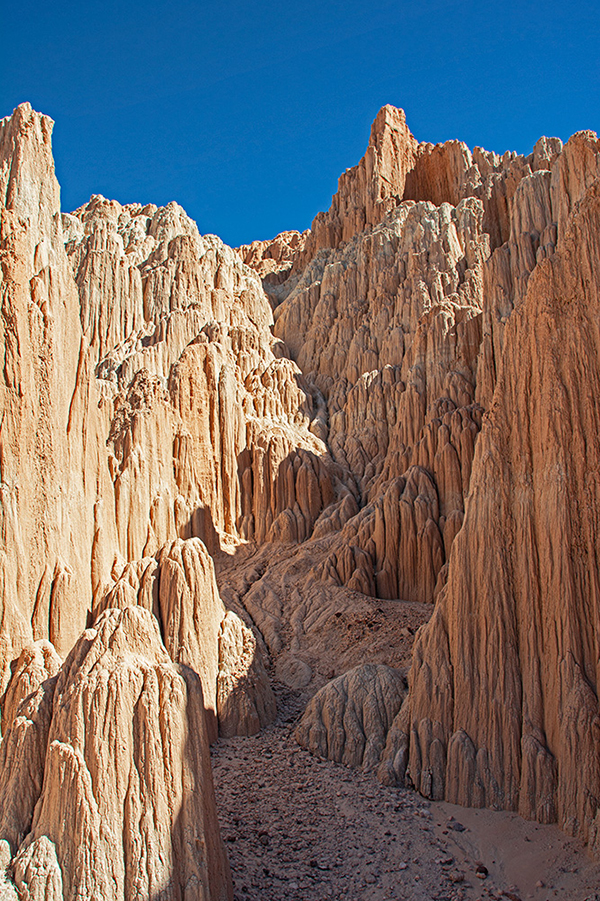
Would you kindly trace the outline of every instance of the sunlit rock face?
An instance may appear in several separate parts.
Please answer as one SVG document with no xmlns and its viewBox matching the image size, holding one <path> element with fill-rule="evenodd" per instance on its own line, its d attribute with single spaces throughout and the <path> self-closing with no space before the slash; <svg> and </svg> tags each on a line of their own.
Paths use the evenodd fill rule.
<svg viewBox="0 0 600 901">
<path fill-rule="evenodd" d="M 231 886 L 216 819 L 207 745 L 219 735 L 253 735 L 277 716 L 270 676 L 290 691 L 314 696 L 297 735 L 314 752 L 374 770 L 388 783 L 407 781 L 429 797 L 511 809 L 561 826 L 598 847 L 597 687 L 596 462 L 599 144 L 587 131 L 566 143 L 542 137 L 529 156 L 492 153 L 454 141 L 435 146 L 415 140 L 401 111 L 388 105 L 377 114 L 364 158 L 342 175 L 330 208 L 304 234 L 289 232 L 233 250 L 213 236 L 202 236 L 180 206 L 122 205 L 97 195 L 73 214 L 61 214 L 51 148 L 52 122 L 24 104 L 0 124 L 1 277 L 0 496 L 0 678 L 3 738 L 0 747 L 0 833 L 22 898 L 62 900 L 80 897 L 230 898 Z M 406 701 L 404 675 L 416 625 L 428 621 L 416 639 Z"/>
<path fill-rule="evenodd" d="M 386 598 L 438 602 L 430 623 L 419 635 L 413 657 L 409 697 L 390 730 L 378 772 L 385 781 L 408 781 L 429 797 L 516 810 L 540 821 L 558 821 L 565 830 L 597 845 L 600 787 L 594 733 L 598 717 L 596 647 L 597 637 L 595 450 L 598 358 L 594 342 L 599 260 L 596 222 L 600 148 L 594 132 L 575 134 L 564 147 L 558 139 L 540 138 L 530 156 L 498 155 L 454 141 L 435 146 L 415 143 L 392 114 L 383 111 L 376 120 L 365 160 L 342 180 L 329 212 L 318 217 L 289 277 L 278 285 L 266 285 L 275 309 L 275 330 L 324 399 L 323 419 L 331 455 L 352 478 L 358 509 L 316 525 L 324 552 L 313 555 L 311 576 L 321 583 Z M 399 141 L 395 181 L 373 163 L 381 147 Z M 377 179 L 386 202 L 368 215 L 366 197 L 378 196 Z M 315 609 L 314 591 L 304 590 L 308 611 Z M 366 170 L 374 175 L 366 195 L 362 187 Z M 349 206 L 345 191 L 351 181 L 357 186 Z"/>
<path fill-rule="evenodd" d="M 11 867 L 20 896 L 34 901 L 100 897 L 106 899 L 171 897 L 223 901 L 232 897 L 231 878 L 216 819 L 201 682 L 191 669 L 173 664 L 162 643 L 156 618 L 142 607 L 128 607 L 123 610 L 106 610 L 93 628 L 82 633 L 56 679 L 45 755 L 43 789 L 33 812 L 31 830 L 21 845 Z"/>
<path fill-rule="evenodd" d="M 598 803 L 600 780 L 596 739 L 598 720 L 596 640 L 598 516 L 597 443 L 599 350 L 597 325 L 600 186 L 592 176 L 571 199 L 571 211 L 560 230 L 555 254 L 537 266 L 523 300 L 506 327 L 502 365 L 489 416 L 477 446 L 465 522 L 452 551 L 447 582 L 430 625 L 419 636 L 413 662 L 410 698 L 403 713 L 400 739 L 408 748 L 402 764 L 412 782 L 427 794 L 466 804 L 507 808 L 543 822 L 557 821 L 568 833 L 581 836 L 598 850 Z M 586 171 L 581 159 L 600 151 L 594 135 L 571 138 L 552 178 L 565 183 L 564 164 Z M 483 534 L 494 535 L 493 543 L 480 541 Z M 561 221 L 561 203 L 554 214 Z"/>
</svg>

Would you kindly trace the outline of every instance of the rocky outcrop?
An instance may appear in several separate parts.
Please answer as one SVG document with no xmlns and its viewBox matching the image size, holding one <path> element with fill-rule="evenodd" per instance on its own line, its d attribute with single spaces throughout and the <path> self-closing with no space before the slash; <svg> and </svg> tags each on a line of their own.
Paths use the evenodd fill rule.
<svg viewBox="0 0 600 901">
<path fill-rule="evenodd" d="M 0 620 L 0 687 L 5 688 L 9 675 L 8 665 L 32 638 L 49 638 L 61 654 L 66 654 L 84 626 L 90 594 L 90 549 L 96 527 L 109 532 L 100 498 L 107 499 L 110 482 L 104 459 L 104 410 L 100 409 L 97 388 L 87 377 L 92 362 L 79 323 L 79 296 L 64 249 L 58 190 L 51 150 L 52 121 L 23 104 L 8 118 L 0 121 L 0 204 L 2 209 L 0 345 L 2 349 L 2 381 L 0 392 L 1 485 L 0 490 Z M 110 563 L 100 550 L 94 564 L 104 575 Z"/>
<path fill-rule="evenodd" d="M 598 692 L 595 648 L 597 609 L 598 488 L 596 474 L 600 452 L 597 420 L 600 362 L 598 267 L 600 212 L 600 181 L 594 180 L 599 150 L 595 135 L 575 135 L 552 170 L 551 184 L 577 184 L 569 218 L 560 219 L 567 202 L 552 196 L 553 214 L 559 223 L 558 246 L 551 259 L 540 259 L 528 283 L 526 295 L 506 325 L 502 363 L 490 414 L 476 448 L 471 490 L 464 523 L 451 553 L 448 579 L 431 622 L 418 636 L 410 681 L 410 696 L 396 724 L 396 742 L 386 751 L 399 777 L 405 776 L 426 795 L 466 804 L 518 810 L 525 817 L 552 822 L 598 847 L 599 770 L 597 766 Z M 493 543 L 482 541 L 484 535 L 494 535 Z"/>
<path fill-rule="evenodd" d="M 9 684 L 2 698 L 2 734 L 5 735 L 12 725 L 22 701 L 35 692 L 46 680 L 54 677 L 60 668 L 62 662 L 50 642 L 42 640 L 26 646 L 15 663 Z"/>
<path fill-rule="evenodd" d="M 202 684 L 207 734 L 212 742 L 220 731 L 222 735 L 253 734 L 276 717 L 276 706 L 262 657 L 262 652 L 252 632 L 232 611 L 226 612 L 216 584 L 213 562 L 204 545 L 197 537 L 185 540 L 178 539 L 164 545 L 155 556 L 125 565 L 120 573 L 114 570 L 115 580 L 93 612 L 95 619 L 107 609 L 123 609 L 132 605 L 139 605 L 154 615 L 159 623 L 162 639 L 172 660 L 193 669 L 199 676 Z"/>
<path fill-rule="evenodd" d="M 16 885 L 22 899 L 58 901 L 98 897 L 115 901 L 136 896 L 211 899 L 232 898 L 230 874 L 216 819 L 200 679 L 189 668 L 173 665 L 162 643 L 155 618 L 140 606 L 103 612 L 93 629 L 87 630 L 73 648 L 56 681 L 43 775 L 43 787 L 29 834 L 22 843 L 12 865 Z"/>
<path fill-rule="evenodd" d="M 582 131 L 566 144 L 542 137 L 528 156 L 491 153 L 453 140 L 436 146 L 415 141 L 401 111 L 387 105 L 377 115 L 364 159 L 343 174 L 329 211 L 317 216 L 309 233 L 288 232 L 232 251 L 214 236 L 202 236 L 180 206 L 122 205 L 97 195 L 74 213 L 61 215 L 51 152 L 51 121 L 24 105 L 0 124 L 0 254 L 0 688 L 3 692 L 0 786 L 0 838 L 9 844 L 22 897 L 223 897 L 228 885 L 206 767 L 206 738 L 255 732 L 276 715 L 263 652 L 287 690 L 314 693 L 298 735 L 314 752 L 378 771 L 386 782 L 409 780 L 428 796 L 506 808 L 561 825 L 599 848 L 596 675 L 596 421 L 599 146 L 594 134 Z M 416 641 L 408 699 L 397 715 L 414 627 L 432 617 Z"/>
<path fill-rule="evenodd" d="M 254 633 L 233 611 L 228 611 L 221 624 L 219 636 L 219 667 L 217 683 L 217 698 L 219 731 L 222 736 L 254 735 L 276 718 L 276 702 Z"/>
<path fill-rule="evenodd" d="M 236 249 L 244 263 L 252 268 L 261 278 L 264 286 L 281 284 L 291 273 L 293 264 L 297 256 L 303 251 L 309 232 L 308 230 L 302 233 L 295 231 L 288 231 L 281 233 L 271 240 L 263 241 L 255 241 L 248 245 L 242 245 Z"/>
<path fill-rule="evenodd" d="M 1 530 L 2 604 L 0 688 L 9 680 L 9 663 L 31 639 L 49 639 L 64 656 L 86 624 L 87 616 L 112 587 L 114 570 L 153 556 L 169 541 L 201 538 L 213 553 L 219 546 L 219 535 L 280 540 L 282 525 L 270 528 L 281 514 L 291 520 L 299 538 L 308 536 L 321 510 L 344 491 L 333 466 L 328 468 L 325 444 L 310 429 L 315 404 L 293 364 L 270 333 L 271 309 L 255 275 L 217 238 L 200 238 L 195 225 L 175 203 L 163 208 L 120 205 L 97 196 L 74 214 L 61 217 L 50 143 L 52 122 L 24 105 L 2 124 L 3 349 Z"/>
<path fill-rule="evenodd" d="M 255 276 L 217 239 L 200 240 L 196 227 L 176 204 L 165 208 L 125 208 L 97 197 L 74 215 L 61 218 L 50 144 L 52 122 L 24 105 L 0 125 L 0 195 L 2 202 L 2 344 L 0 536 L 0 686 L 6 687 L 15 658 L 25 648 L 4 697 L 1 757 L 2 836 L 15 852 L 14 877 L 24 898 L 163 896 L 228 897 L 225 856 L 218 837 L 206 751 L 206 738 L 216 736 L 219 629 L 226 612 L 216 589 L 212 561 L 197 536 L 218 548 L 218 529 L 237 537 L 244 503 L 250 512 L 264 503 L 251 481 L 246 496 L 237 488 L 238 455 L 250 455 L 250 477 L 255 443 L 284 435 L 272 454 L 261 449 L 255 472 L 269 493 L 278 468 L 272 456 L 303 445 L 321 453 L 323 446 L 309 431 L 311 398 L 297 382 L 298 368 L 275 353 L 279 346 L 270 333 L 271 310 Z M 62 657 L 70 651 L 89 617 L 96 625 L 80 639 L 58 678 L 53 644 Z M 118 643 L 131 649 L 131 660 L 112 659 Z M 172 659 L 183 663 L 177 671 L 160 639 L 159 622 Z M 111 741 L 115 753 L 110 763 L 103 755 Z M 231 721 L 236 717 L 235 703 L 226 699 Z M 263 722 L 275 712 L 268 703 L 262 711 Z M 154 810 L 153 822 L 143 823 L 145 810 Z M 187 370 L 181 355 L 191 343 Z M 246 707 L 236 715 L 246 729 Z M 190 371 L 200 362 L 200 382 Z M 199 679 L 206 685 L 206 712 Z M 90 641 L 98 658 L 87 658 Z M 112 858 L 113 844 L 124 850 Z M 232 671 L 238 661 L 224 659 Z"/>
<path fill-rule="evenodd" d="M 323 395 L 327 442 L 338 465 L 350 472 L 358 499 L 366 506 L 344 528 L 328 562 L 317 567 L 316 576 L 348 584 L 335 561 L 349 544 L 365 553 L 352 586 L 371 586 L 377 596 L 431 602 L 438 575 L 462 520 L 476 438 L 481 422 L 482 408 L 474 402 L 482 323 L 484 270 L 489 254 L 489 237 L 482 231 L 483 211 L 480 201 L 469 197 L 453 209 L 448 203 L 436 208 L 430 203 L 401 203 L 380 225 L 361 234 L 338 251 L 323 252 L 309 265 L 289 295 L 276 310 L 275 332 L 284 340 L 308 378 Z M 406 484 L 405 503 L 398 505 Z"/>
<path fill-rule="evenodd" d="M 581 132 L 563 146 L 558 139 L 541 138 L 529 156 L 495 154 L 457 142 L 414 146 L 399 189 L 382 216 L 354 230 L 352 216 L 334 217 L 346 202 L 342 182 L 329 214 L 322 214 L 287 280 L 276 287 L 275 330 L 324 400 L 322 419 L 333 458 L 352 476 L 356 508 L 345 517 L 324 515 L 314 532 L 311 578 L 329 586 L 387 597 L 438 602 L 430 623 L 420 634 L 414 656 L 410 698 L 391 728 L 379 773 L 388 782 L 406 777 L 427 796 L 519 810 L 525 816 L 559 823 L 568 831 L 597 843 L 596 700 L 594 609 L 595 534 L 594 455 L 597 355 L 594 343 L 598 250 L 595 244 L 599 147 L 595 133 Z M 295 611 L 311 610 L 312 589 L 300 589 Z M 276 609 L 268 590 L 262 592 L 265 614 Z M 248 604 L 257 604 L 260 582 L 248 592 Z M 477 439 L 485 409 L 491 412 L 482 439 Z M 586 763 L 577 782 L 575 756 Z M 330 238 L 320 227 L 333 222 Z"/>
<path fill-rule="evenodd" d="M 113 482 L 119 551 L 126 561 L 155 553 L 168 539 L 200 537 L 213 553 L 218 546 L 217 531 L 262 541 L 268 536 L 272 522 L 287 508 L 300 513 L 300 534 L 309 535 L 315 516 L 306 519 L 302 489 L 283 492 L 277 486 L 281 463 L 301 448 L 316 456 L 327 455 L 323 443 L 309 431 L 316 410 L 297 370 L 270 334 L 271 310 L 258 281 L 233 251 L 213 236 L 201 237 L 195 225 L 175 203 L 163 208 L 120 205 L 97 197 L 72 216 L 65 216 L 66 245 L 80 291 L 82 327 L 96 355 L 98 383 L 113 400 L 114 413 L 109 431 L 108 462 Z M 332 476 L 320 470 L 317 476 L 324 485 L 318 504 L 330 502 Z M 118 322 L 104 320 L 111 309 Z"/>
<path fill-rule="evenodd" d="M 385 744 L 388 731 L 406 695 L 406 682 L 398 671 L 386 666 L 368 664 L 353 669 L 324 686 L 309 702 L 295 733 L 297 742 L 314 754 L 348 766 L 361 767 L 366 770 L 373 769 L 378 763 Z"/>
<path fill-rule="evenodd" d="M 347 170 L 339 177 L 338 190 L 332 199 L 332 204 L 328 212 L 318 214 L 313 222 L 303 250 L 296 258 L 293 268 L 299 271 L 323 248 L 336 248 L 367 228 L 380 222 L 389 211 L 394 208 L 403 195 L 407 173 L 414 165 L 417 149 L 417 142 L 407 127 L 403 110 L 386 104 L 379 112 L 373 124 L 367 151 L 358 165 Z"/>
<path fill-rule="evenodd" d="M 42 790 L 45 758 L 51 719 L 54 693 L 61 662 L 51 644 L 45 641 L 40 641 L 26 647 L 20 655 L 2 702 L 2 742 L 0 746 L 0 841 L 7 842 L 14 854 L 30 829 L 34 811 Z"/>
</svg>

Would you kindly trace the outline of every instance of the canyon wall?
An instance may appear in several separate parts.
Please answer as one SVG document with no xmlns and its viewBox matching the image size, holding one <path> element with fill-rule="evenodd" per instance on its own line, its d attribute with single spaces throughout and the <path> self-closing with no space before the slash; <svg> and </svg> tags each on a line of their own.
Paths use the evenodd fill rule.
<svg viewBox="0 0 600 901">
<path fill-rule="evenodd" d="M 452 551 L 447 582 L 429 626 L 418 636 L 410 679 L 410 698 L 397 724 L 398 732 L 386 755 L 400 778 L 406 777 L 426 795 L 465 804 L 518 810 L 524 817 L 559 823 L 569 834 L 581 836 L 598 851 L 600 781 L 598 746 L 598 614 L 600 599 L 598 588 L 598 409 L 600 358 L 598 267 L 600 213 L 599 146 L 594 134 L 581 134 L 570 140 L 553 178 L 554 215 L 560 226 L 556 253 L 536 267 L 524 299 L 507 323 L 500 374 L 490 411 L 477 446 L 465 522 Z M 559 189 L 566 183 L 577 185 L 566 201 Z"/>
<path fill-rule="evenodd" d="M 538 141 L 530 155 L 494 154 L 453 140 L 433 147 L 412 137 L 402 111 L 386 105 L 376 117 L 364 159 L 343 174 L 329 211 L 317 215 L 309 232 L 290 232 L 234 250 L 213 236 L 202 236 L 181 207 L 117 203 L 97 195 L 74 213 L 62 214 L 51 149 L 52 122 L 24 104 L 0 124 L 2 378 L 0 383 L 0 688 L 3 692 L 0 756 L 0 837 L 22 897 L 68 899 L 95 892 L 118 901 L 136 891 L 152 896 L 227 898 L 232 889 L 216 820 L 207 746 L 217 735 L 252 734 L 276 717 L 271 676 L 291 690 L 314 695 L 298 735 L 312 751 L 378 770 L 384 781 L 408 782 L 430 797 L 517 810 L 527 817 L 554 822 L 598 848 L 597 543 L 598 247 L 600 147 L 593 133 Z M 369 728 L 330 736 L 327 722 L 343 722 L 346 710 L 369 719 Z M 419 623 L 405 702 L 403 675 Z M 140 812 L 149 805 L 159 813 L 151 829 Z M 33 772 L 27 792 L 18 790 L 24 766 Z M 105 749 L 121 735 L 116 763 Z M 188 854 L 190 835 L 202 855 Z M 107 853 L 114 838 L 124 854 Z"/>
<path fill-rule="evenodd" d="M 329 213 L 319 216 L 287 279 L 265 286 L 275 310 L 275 330 L 324 399 L 324 433 L 333 458 L 352 476 L 358 508 L 338 528 L 310 576 L 381 598 L 437 603 L 430 622 L 417 636 L 409 682 L 410 695 L 390 730 L 379 772 L 384 781 L 407 782 L 429 797 L 463 804 L 517 810 L 525 817 L 556 823 L 599 848 L 598 823 L 597 521 L 597 346 L 599 142 L 591 131 L 574 135 L 564 147 L 558 139 L 541 138 L 528 158 L 507 152 L 503 157 L 453 141 L 440 145 L 414 144 L 412 137 L 390 126 L 390 113 L 377 117 L 365 161 L 343 178 Z M 349 183 L 357 208 L 366 209 L 361 171 L 375 172 L 368 195 L 376 196 L 377 167 L 367 166 L 386 142 L 403 170 L 378 217 L 354 216 L 344 198 Z M 337 223 L 323 239 L 325 222 Z"/>
</svg>

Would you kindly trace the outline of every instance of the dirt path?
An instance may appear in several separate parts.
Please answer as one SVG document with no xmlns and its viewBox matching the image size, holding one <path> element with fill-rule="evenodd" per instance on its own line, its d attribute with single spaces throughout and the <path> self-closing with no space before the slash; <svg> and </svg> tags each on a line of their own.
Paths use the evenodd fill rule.
<svg viewBox="0 0 600 901">
<path fill-rule="evenodd" d="M 600 901 L 600 868 L 587 857 L 579 844 L 566 838 L 558 829 L 525 822 L 515 815 L 462 809 L 445 804 L 429 803 L 414 792 L 383 787 L 374 777 L 330 762 L 317 760 L 297 745 L 292 734 L 298 704 L 288 699 L 278 722 L 253 738 L 219 739 L 212 751 L 219 816 L 232 868 L 236 901 L 336 901 L 473 901 L 495 899 L 530 901 Z M 475 874 L 480 863 L 489 873 L 483 880 Z"/>
</svg>

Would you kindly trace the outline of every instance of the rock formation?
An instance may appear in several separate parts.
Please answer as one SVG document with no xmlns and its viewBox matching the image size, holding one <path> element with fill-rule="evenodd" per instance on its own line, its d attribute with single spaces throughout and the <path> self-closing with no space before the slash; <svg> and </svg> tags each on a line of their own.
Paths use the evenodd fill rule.
<svg viewBox="0 0 600 901">
<path fill-rule="evenodd" d="M 276 703 L 261 655 L 258 651 L 256 638 L 253 632 L 234 611 L 229 610 L 222 621 L 218 640 L 219 646 L 219 666 L 217 682 L 217 698 L 219 733 L 224 736 L 255 734 L 276 718 Z"/>
<path fill-rule="evenodd" d="M 268 293 L 268 284 L 276 285 L 284 282 L 291 273 L 293 264 L 298 254 L 302 252 L 310 231 L 300 233 L 296 231 L 288 231 L 277 235 L 273 240 L 255 241 L 248 245 L 244 245 L 237 248 L 238 253 L 244 262 L 259 274 Z"/>
<path fill-rule="evenodd" d="M 425 794 L 465 804 L 518 810 L 524 817 L 558 823 L 567 833 L 585 838 L 598 850 L 598 810 L 600 794 L 597 737 L 598 725 L 597 616 L 600 600 L 597 587 L 598 509 L 598 375 L 600 368 L 598 267 L 600 212 L 600 185 L 586 160 L 600 160 L 600 146 L 593 135 L 585 134 L 572 138 L 551 178 L 554 185 L 579 182 L 570 199 L 571 213 L 562 220 L 556 253 L 536 266 L 525 297 L 506 327 L 502 365 L 490 413 L 477 447 L 467 514 L 451 556 L 447 581 L 430 624 L 418 637 L 411 675 L 410 699 L 398 719 L 396 739 L 387 750 L 400 779 L 405 775 Z M 553 210 L 555 221 L 561 222 L 563 199 Z M 481 541 L 482 535 L 494 535 L 494 542 Z"/>
<path fill-rule="evenodd" d="M 399 672 L 387 666 L 367 664 L 353 669 L 324 686 L 311 700 L 296 730 L 297 742 L 318 756 L 325 757 L 348 766 L 361 766 L 366 770 L 371 769 L 379 762 L 390 727 L 406 695 L 406 682 Z"/>
<path fill-rule="evenodd" d="M 316 753 L 377 771 L 385 782 L 408 781 L 429 797 L 517 810 L 527 817 L 554 822 L 600 849 L 597 672 L 597 446 L 600 145 L 592 133 L 538 141 L 530 155 L 496 154 L 455 141 L 433 146 L 412 137 L 402 111 L 386 105 L 375 118 L 365 158 L 342 175 L 330 208 L 304 234 L 289 232 L 233 250 L 213 236 L 202 236 L 181 207 L 116 203 L 97 195 L 74 213 L 61 214 L 51 150 L 51 121 L 24 104 L 0 124 L 1 381 L 0 402 L 0 689 L 2 693 L 0 848 L 23 898 L 229 897 L 230 885 L 216 819 L 206 744 L 218 735 L 252 735 L 277 713 L 269 676 L 311 700 L 298 730 L 299 740 Z M 400 707 L 415 628 L 430 619 L 416 638 L 406 702 Z"/>
<path fill-rule="evenodd" d="M 84 897 L 109 899 L 173 897 L 224 900 L 232 897 L 229 870 L 216 819 L 200 678 L 190 669 L 172 664 L 161 640 L 156 619 L 142 607 L 128 607 L 123 610 L 106 610 L 93 628 L 84 632 L 70 653 L 56 681 L 44 765 L 43 790 L 33 812 L 33 823 L 13 862 L 14 881 L 23 899 L 61 901 Z"/>
<path fill-rule="evenodd" d="M 430 624 L 419 635 L 413 659 L 410 697 L 389 733 L 379 775 L 388 782 L 407 778 L 426 796 L 518 810 L 526 817 L 559 822 L 566 831 L 597 844 L 598 783 L 594 731 L 598 713 L 595 659 L 596 498 L 594 492 L 597 351 L 593 343 L 598 260 L 596 210 L 600 157 L 597 136 L 585 131 L 566 143 L 542 137 L 528 157 L 492 154 L 457 142 L 414 147 L 405 139 L 399 158 L 408 159 L 402 187 L 385 213 L 356 230 L 353 213 L 344 214 L 342 182 L 329 214 L 317 220 L 290 277 L 276 288 L 275 330 L 323 398 L 328 447 L 337 463 L 352 474 L 358 511 L 335 523 L 330 540 L 313 566 L 311 577 L 376 596 L 438 602 Z M 317 242 L 324 221 L 337 217 L 345 223 Z M 490 411 L 484 437 L 475 450 L 484 410 Z"/>
<path fill-rule="evenodd" d="M 41 794 L 55 686 L 61 662 L 52 645 L 46 641 L 39 641 L 25 648 L 20 655 L 3 699 L 2 710 L 2 742 L 0 746 L 0 841 L 7 842 L 14 853 L 30 830 L 34 808 Z"/>
</svg>

